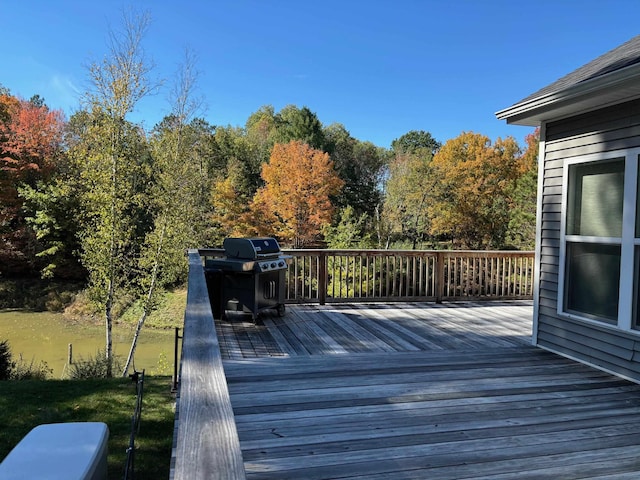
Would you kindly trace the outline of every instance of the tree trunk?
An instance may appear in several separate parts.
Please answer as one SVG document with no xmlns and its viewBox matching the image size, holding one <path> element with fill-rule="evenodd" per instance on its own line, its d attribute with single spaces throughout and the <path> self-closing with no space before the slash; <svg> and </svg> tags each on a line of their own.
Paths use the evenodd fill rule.
<svg viewBox="0 0 640 480">
<path fill-rule="evenodd" d="M 151 276 L 151 280 L 144 304 L 143 311 L 138 321 L 126 363 L 124 367 L 122 376 L 126 377 L 134 356 L 137 345 L 137 341 L 145 321 L 151 308 L 153 296 L 157 282 L 157 277 L 166 229 L 166 215 L 164 216 L 159 240 Z"/>
<path fill-rule="evenodd" d="M 145 307 L 138 321 L 130 349 L 125 366 L 123 370 L 122 376 L 125 377 L 127 376 L 129 368 L 133 360 L 137 344 L 137 341 L 147 316 L 148 315 L 147 308 Z"/>
<path fill-rule="evenodd" d="M 105 314 L 106 336 L 105 356 L 107 364 L 106 376 L 109 378 L 112 377 L 113 354 L 112 335 L 112 315 L 113 293 L 113 281 L 109 280 L 108 296 L 105 305 Z"/>
</svg>

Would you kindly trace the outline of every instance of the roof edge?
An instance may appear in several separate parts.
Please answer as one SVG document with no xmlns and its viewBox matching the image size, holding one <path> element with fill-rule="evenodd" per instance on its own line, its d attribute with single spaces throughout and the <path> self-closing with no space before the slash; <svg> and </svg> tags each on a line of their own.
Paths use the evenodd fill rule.
<svg viewBox="0 0 640 480">
<path fill-rule="evenodd" d="M 564 103 L 589 94 L 597 94 L 617 86 L 631 77 L 640 76 L 640 62 L 592 79 L 584 81 L 565 89 L 510 106 L 495 113 L 497 119 L 509 121 L 510 118 L 517 117 L 519 122 L 525 121 L 529 117 L 534 116 L 537 112 L 547 109 L 551 115 L 553 111 L 553 104 Z"/>
</svg>

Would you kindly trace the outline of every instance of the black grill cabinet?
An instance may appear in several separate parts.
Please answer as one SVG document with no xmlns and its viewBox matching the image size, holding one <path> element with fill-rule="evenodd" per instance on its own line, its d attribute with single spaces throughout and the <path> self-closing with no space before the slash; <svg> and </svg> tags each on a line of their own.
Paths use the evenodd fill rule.
<svg viewBox="0 0 640 480">
<path fill-rule="evenodd" d="M 254 322 L 261 311 L 274 308 L 281 317 L 285 312 L 285 274 L 289 257 L 282 254 L 277 239 L 266 237 L 257 238 L 226 238 L 223 243 L 225 256 L 221 258 L 206 259 L 205 264 L 211 304 L 216 318 L 224 318 L 226 310 L 243 311 L 251 314 Z"/>
</svg>

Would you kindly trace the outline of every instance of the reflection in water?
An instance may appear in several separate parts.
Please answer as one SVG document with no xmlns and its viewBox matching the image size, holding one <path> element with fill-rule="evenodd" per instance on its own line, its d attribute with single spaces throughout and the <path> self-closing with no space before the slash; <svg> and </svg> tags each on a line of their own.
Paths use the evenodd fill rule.
<svg viewBox="0 0 640 480">
<path fill-rule="evenodd" d="M 24 361 L 29 362 L 33 359 L 36 363 L 44 360 L 53 371 L 53 378 L 60 378 L 67 362 L 68 345 L 73 344 L 73 358 L 76 360 L 95 356 L 98 349 L 105 349 L 105 327 L 100 324 L 91 325 L 70 323 L 60 314 L 45 312 L 31 312 L 3 310 L 0 313 L 0 341 L 8 339 L 14 359 L 18 359 L 21 355 Z M 171 375 L 173 371 L 174 330 L 161 331 L 144 328 L 139 338 L 135 358 L 135 368 L 139 370 L 146 369 L 147 373 L 154 374 Z M 128 353 L 134 332 L 130 326 L 113 325 L 113 342 L 115 355 L 121 358 L 123 365 Z"/>
</svg>

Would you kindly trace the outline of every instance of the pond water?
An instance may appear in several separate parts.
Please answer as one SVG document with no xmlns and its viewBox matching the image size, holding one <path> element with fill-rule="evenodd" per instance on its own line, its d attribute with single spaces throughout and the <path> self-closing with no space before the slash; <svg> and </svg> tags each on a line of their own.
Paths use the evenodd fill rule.
<svg viewBox="0 0 640 480">
<path fill-rule="evenodd" d="M 45 312 L 32 312 L 8 310 L 0 310 L 0 341 L 8 340 L 14 360 L 21 358 L 28 363 L 45 361 L 53 371 L 52 378 L 61 378 L 67 366 L 68 345 L 72 344 L 73 360 L 95 357 L 97 351 L 105 349 L 105 328 L 103 324 L 90 325 L 72 323 L 60 314 Z M 135 356 L 135 367 L 139 372 L 144 368 L 148 374 L 171 375 L 173 371 L 174 341 L 175 330 L 155 330 L 143 328 L 137 344 Z M 124 365 L 129 351 L 134 331 L 130 326 L 114 325 L 113 332 L 113 343 L 114 353 Z"/>
</svg>

